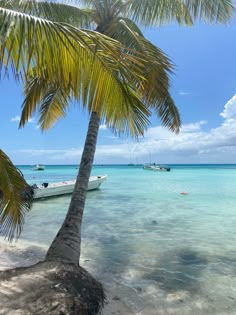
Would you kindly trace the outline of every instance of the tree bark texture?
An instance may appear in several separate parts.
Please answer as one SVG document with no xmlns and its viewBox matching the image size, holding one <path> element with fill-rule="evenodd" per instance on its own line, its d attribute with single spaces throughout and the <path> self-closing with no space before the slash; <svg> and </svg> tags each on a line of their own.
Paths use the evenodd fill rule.
<svg viewBox="0 0 236 315">
<path fill-rule="evenodd" d="M 99 117 L 94 111 L 91 115 L 86 139 L 78 174 L 75 185 L 67 215 L 62 226 L 57 234 L 46 255 L 46 260 L 51 261 L 60 261 L 66 263 L 70 263 L 79 264 L 81 243 L 81 230 L 82 220 L 88 185 L 93 163 L 95 152 L 100 121 Z"/>
</svg>

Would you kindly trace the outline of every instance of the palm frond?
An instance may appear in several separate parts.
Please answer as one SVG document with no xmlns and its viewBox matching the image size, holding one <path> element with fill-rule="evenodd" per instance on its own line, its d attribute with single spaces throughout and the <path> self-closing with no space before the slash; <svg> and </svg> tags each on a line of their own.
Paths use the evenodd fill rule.
<svg viewBox="0 0 236 315">
<path fill-rule="evenodd" d="M 110 25 L 106 32 L 108 36 L 110 36 L 121 42 L 124 46 L 129 48 L 131 52 L 133 51 L 141 53 L 145 62 L 145 67 L 143 77 L 146 79 L 142 81 L 143 87 L 143 100 L 148 108 L 153 108 L 157 115 L 160 116 L 162 123 L 171 130 L 177 132 L 179 131 L 180 123 L 180 119 L 178 111 L 175 106 L 175 110 L 168 110 L 164 113 L 162 109 L 164 104 L 166 104 L 168 109 L 170 101 L 167 102 L 167 99 L 173 101 L 169 95 L 170 82 L 169 75 L 173 73 L 173 65 L 170 60 L 160 49 L 144 38 L 141 32 L 134 22 L 128 19 L 115 19 Z M 168 113 L 169 117 L 165 114 Z"/>
<path fill-rule="evenodd" d="M 146 25 L 159 25 L 171 22 L 176 22 L 179 24 L 184 24 L 191 25 L 195 19 L 202 19 L 209 22 L 215 22 L 226 23 L 232 18 L 235 11 L 234 5 L 232 0 L 130 0 L 126 2 L 128 16 L 136 22 Z"/>
<path fill-rule="evenodd" d="M 202 19 L 209 22 L 213 22 L 226 23 L 230 21 L 235 13 L 235 5 L 234 1 L 230 0 L 204 0 L 206 1 L 200 0 L 184 0 L 184 2 L 190 13 L 194 20 L 195 19 Z"/>
<path fill-rule="evenodd" d="M 92 23 L 93 11 L 88 9 L 81 9 L 75 4 L 73 5 L 64 3 L 49 1 L 24 0 L 0 0 L 0 7 L 24 13 L 50 20 L 50 21 L 67 23 L 76 27 L 81 28 L 90 28 Z"/>
<path fill-rule="evenodd" d="M 70 98 L 66 93 L 65 89 L 61 87 L 61 85 L 54 83 L 55 84 L 50 84 L 42 78 L 33 77 L 34 78 L 25 82 L 24 93 L 25 97 L 24 101 L 22 105 L 22 112 L 21 116 L 20 127 L 22 127 L 27 119 L 32 116 L 35 112 L 39 112 L 40 117 L 39 120 L 39 125 L 42 130 L 46 130 L 50 128 L 57 120 L 66 116 L 66 110 L 69 106 L 69 102 Z"/>
<path fill-rule="evenodd" d="M 83 94 L 84 99 L 83 108 L 90 106 L 90 101 L 96 104 L 96 112 L 102 119 L 107 121 L 109 126 L 118 133 L 122 133 L 129 134 L 136 137 L 142 135 L 149 122 L 148 118 L 151 113 L 142 101 L 142 95 L 139 89 L 134 90 L 136 81 L 132 80 L 127 76 L 122 78 L 120 72 L 112 78 L 119 89 L 119 93 L 114 95 L 115 87 L 111 85 L 105 87 L 102 81 L 91 95 L 92 84 Z M 22 115 L 20 125 L 21 127 L 36 111 L 39 115 L 39 124 L 42 130 L 46 130 L 52 126 L 57 120 L 65 116 L 67 108 L 69 107 L 69 99 L 74 97 L 70 87 L 66 92 L 61 82 L 52 83 L 47 86 L 48 82 L 39 79 L 35 77 L 30 81 L 26 82 L 24 91 L 25 97 L 22 107 Z M 103 102 L 97 102 L 96 100 L 104 88 L 106 97 L 104 98 Z M 90 113 L 95 106 L 91 106 Z"/>
<path fill-rule="evenodd" d="M 136 35 L 144 37 L 142 32 L 135 22 L 127 18 L 118 18 L 112 20 L 109 25 L 106 29 L 104 33 L 108 36 L 117 40 L 122 43 L 125 47 L 135 48 L 135 43 L 139 42 L 136 38 Z"/>
<path fill-rule="evenodd" d="M 88 62 L 94 67 L 101 65 L 101 58 L 110 58 L 113 63 L 118 67 L 117 57 L 120 58 L 121 51 L 122 47 L 119 43 L 107 37 L 95 32 L 83 31 L 71 26 L 42 19 L 5 9 L 0 8 L 0 50 L 1 48 L 0 61 L 1 65 L 7 67 L 11 64 L 15 74 L 23 71 L 26 76 L 31 75 L 36 72 L 37 76 L 41 76 L 50 80 L 59 78 L 68 85 L 75 77 L 80 78 L 76 75 L 83 68 L 86 72 L 86 63 Z"/>
<path fill-rule="evenodd" d="M 181 124 L 181 121 L 180 114 L 176 105 L 170 94 L 166 94 L 166 98 L 164 99 L 155 106 L 152 107 L 160 118 L 162 123 L 162 126 L 166 127 L 172 131 L 176 133 L 179 133 Z"/>
<path fill-rule="evenodd" d="M 140 56 L 133 56 L 125 51 L 123 46 L 118 42 L 96 32 L 89 31 L 85 32 L 71 26 L 46 21 L 22 14 L 7 10 L 1 8 L 0 16 L 6 21 L 1 46 L 2 52 L 2 61 L 6 67 L 11 62 L 14 67 L 16 73 L 24 69 L 25 74 L 32 77 L 35 76 L 43 82 L 47 81 L 51 83 L 56 82 L 60 80 L 64 90 L 70 89 L 73 98 L 78 100 L 82 99 L 85 106 L 90 112 L 105 104 L 108 100 L 115 105 L 116 99 L 123 98 L 120 84 L 114 76 L 115 72 L 118 76 L 122 75 L 128 82 L 132 82 L 134 90 L 137 82 L 142 81 L 142 75 L 144 67 L 144 62 Z M 22 126 L 29 117 L 32 111 L 26 110 L 22 121 Z M 18 23 L 11 23 L 12 17 Z M 130 71 L 126 70 L 130 67 Z"/>
<path fill-rule="evenodd" d="M 66 111 L 69 107 L 69 102 L 70 98 L 65 95 L 65 91 L 57 87 L 57 89 L 52 88 L 48 90 L 43 99 L 40 106 L 40 117 L 39 122 L 41 129 L 46 130 L 50 128 L 53 124 L 57 122 L 58 119 L 63 118 L 66 116 Z"/>
<path fill-rule="evenodd" d="M 193 21 L 189 11 L 187 7 L 184 2 L 185 1 L 179 0 L 130 0 L 126 2 L 127 12 L 127 16 L 131 19 L 137 23 L 140 23 L 146 26 L 151 25 L 161 25 L 166 23 L 175 22 L 179 24 L 184 24 L 191 25 Z"/>
<path fill-rule="evenodd" d="M 24 215 L 30 210 L 31 206 L 32 196 L 30 193 L 30 186 L 26 182 L 22 176 L 12 163 L 7 155 L 1 150 L 0 151 L 0 213 L 0 235 L 7 237 L 10 241 L 15 237 L 19 236 L 24 222 Z"/>
<path fill-rule="evenodd" d="M 169 97 L 169 75 L 172 71 L 173 66 L 170 61 L 164 53 L 144 38 L 141 32 L 130 20 L 116 20 L 107 31 L 107 35 L 115 37 L 122 45 L 122 53 L 119 59 L 119 71 L 115 68 L 114 60 L 110 59 L 109 55 L 102 56 L 102 60 L 103 68 L 91 67 L 89 71 L 83 71 L 82 75 L 82 81 L 77 85 L 80 86 L 75 93 L 73 89 L 70 85 L 65 86 L 60 82 L 56 82 L 48 84 L 46 80 L 35 77 L 26 83 L 25 90 L 25 95 L 20 126 L 23 126 L 28 119 L 37 111 L 40 115 L 39 123 L 43 130 L 50 128 L 56 121 L 65 115 L 65 111 L 68 107 L 68 99 L 71 98 L 82 102 L 82 106 L 90 112 L 95 111 L 109 126 L 114 132 L 121 133 L 130 134 L 136 137 L 143 134 L 149 122 L 149 118 L 152 108 L 157 114 L 161 113 L 160 117 L 163 124 L 173 131 L 178 132 L 180 125 L 179 113 L 176 109 L 163 112 L 162 108 L 163 104 L 167 104 L 167 97 Z M 104 70 L 110 72 L 111 80 L 106 80 L 103 72 Z M 83 67 L 90 67 L 89 62 Z M 137 65 L 140 61 L 140 65 L 137 72 Z M 59 91 L 60 98 L 57 97 Z M 139 72 L 139 76 L 135 75 Z M 165 114 L 168 113 L 169 117 Z"/>
<path fill-rule="evenodd" d="M 90 113 L 94 109 L 102 120 L 106 121 L 107 125 L 116 133 L 120 134 L 123 133 L 137 137 L 143 134 L 149 123 L 149 118 L 151 114 L 150 109 L 154 109 L 161 118 L 163 124 L 177 133 L 180 126 L 180 120 L 178 111 L 173 102 L 168 101 L 169 95 L 167 85 L 163 82 L 163 88 L 158 93 L 156 90 L 156 84 L 150 88 L 150 82 L 146 82 L 150 75 L 147 75 L 149 68 L 149 73 L 154 67 L 147 66 L 145 69 L 146 74 L 146 78 L 138 81 L 128 73 L 133 70 L 128 67 L 119 72 L 113 71 L 113 81 L 119 89 L 119 94 L 114 96 L 114 85 L 104 85 L 102 79 L 97 82 L 91 83 L 85 91 L 84 88 L 82 93 L 83 102 L 82 106 L 89 109 Z M 72 97 L 72 92 L 69 87 L 66 92 L 60 82 L 54 85 L 50 84 L 47 88 L 47 82 L 34 77 L 34 79 L 27 83 L 24 92 L 26 96 L 23 105 L 22 118 L 23 124 L 36 110 L 39 114 L 39 120 L 42 130 L 48 129 L 58 119 L 64 116 L 68 107 L 68 99 Z M 100 94 L 105 92 L 105 97 L 102 102 L 97 102 L 96 99 L 100 99 Z M 91 106 L 90 101 L 95 105 Z"/>
<path fill-rule="evenodd" d="M 6 9 L 0 8 L 0 50 L 1 48 L 0 61 L 1 65 L 6 68 L 10 65 L 15 73 L 23 72 L 26 76 L 32 73 L 32 68 L 40 76 L 44 76 L 44 70 L 47 66 L 47 75 L 52 78 L 58 75 L 67 80 L 68 74 L 71 70 L 69 63 L 73 62 L 76 67 L 74 56 L 84 49 L 84 44 L 76 40 L 74 37 L 66 27 L 59 23 L 54 23 L 31 16 Z M 69 61 L 65 63 L 61 62 L 62 58 Z"/>
</svg>

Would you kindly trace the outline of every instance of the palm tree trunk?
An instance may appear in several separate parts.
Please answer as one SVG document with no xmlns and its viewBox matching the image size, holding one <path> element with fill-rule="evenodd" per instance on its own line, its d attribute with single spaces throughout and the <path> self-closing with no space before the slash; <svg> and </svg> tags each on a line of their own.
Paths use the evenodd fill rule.
<svg viewBox="0 0 236 315">
<path fill-rule="evenodd" d="M 59 261 L 69 263 L 79 264 L 81 241 L 81 229 L 82 219 L 85 203 L 89 179 L 90 176 L 94 158 L 99 128 L 100 119 L 94 111 L 91 115 L 87 134 L 84 148 L 74 190 L 72 196 L 69 208 L 64 222 L 49 249 L 46 256 L 46 260 Z"/>
</svg>

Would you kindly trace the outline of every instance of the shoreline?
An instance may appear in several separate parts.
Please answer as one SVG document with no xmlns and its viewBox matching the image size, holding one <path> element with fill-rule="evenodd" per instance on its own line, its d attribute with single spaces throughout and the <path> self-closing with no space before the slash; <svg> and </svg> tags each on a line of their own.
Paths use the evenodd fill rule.
<svg viewBox="0 0 236 315">
<path fill-rule="evenodd" d="M 3 271 L 20 267 L 24 267 L 32 265 L 43 259 L 43 253 L 46 254 L 46 249 L 44 250 L 37 246 L 31 247 L 30 249 L 24 248 L 21 244 L 18 246 L 14 244 L 11 244 L 6 241 L 0 239 L 0 272 Z M 122 299 L 117 291 L 110 286 L 109 287 L 105 284 L 99 279 L 103 286 L 105 291 L 106 299 L 103 310 L 102 311 L 102 315 L 136 315 L 125 303 Z M 86 265 L 86 258 L 80 260 L 82 261 L 81 265 L 87 270 Z M 93 274 L 89 269 L 88 271 Z M 39 251 L 37 256 L 37 250 Z M 96 275 L 93 276 L 96 278 Z"/>
</svg>

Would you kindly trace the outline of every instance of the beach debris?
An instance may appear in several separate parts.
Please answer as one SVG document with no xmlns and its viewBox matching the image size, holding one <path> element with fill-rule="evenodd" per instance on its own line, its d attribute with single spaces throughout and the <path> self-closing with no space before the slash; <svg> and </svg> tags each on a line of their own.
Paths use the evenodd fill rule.
<svg viewBox="0 0 236 315">
<path fill-rule="evenodd" d="M 139 286 L 135 288 L 137 292 L 141 293 L 143 291 L 141 287 L 139 287 Z"/>
<path fill-rule="evenodd" d="M 117 296 L 115 296 L 111 299 L 114 300 L 119 301 L 121 299 Z"/>
</svg>

